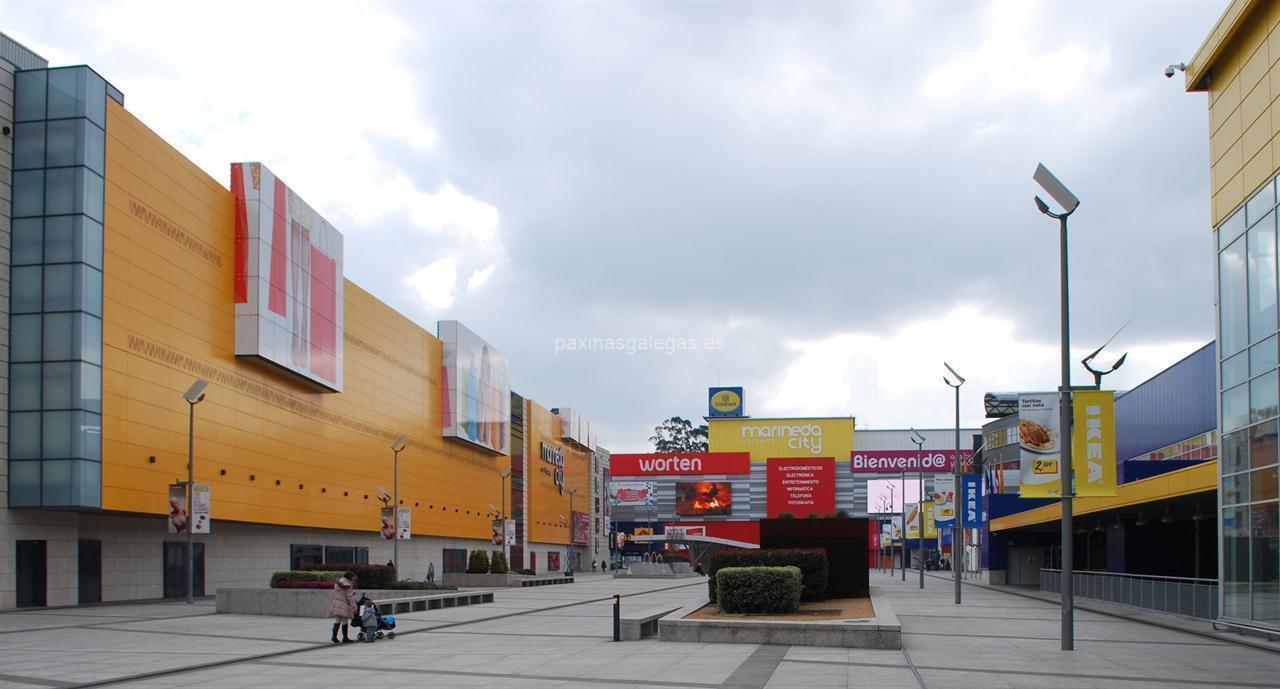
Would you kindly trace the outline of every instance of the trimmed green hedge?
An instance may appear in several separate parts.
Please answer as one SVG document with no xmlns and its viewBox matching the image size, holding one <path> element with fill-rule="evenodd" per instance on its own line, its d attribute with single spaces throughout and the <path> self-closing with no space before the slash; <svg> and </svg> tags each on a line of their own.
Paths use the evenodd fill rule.
<svg viewBox="0 0 1280 689">
<path fill-rule="evenodd" d="M 807 602 L 826 600 L 829 570 L 825 549 L 811 549 L 723 549 L 708 557 L 706 563 L 710 602 L 717 602 L 716 578 L 718 570 L 729 567 L 772 567 L 795 566 L 800 570 L 802 578 L 801 600 Z"/>
<path fill-rule="evenodd" d="M 337 572 L 339 576 L 346 571 L 352 571 L 357 577 L 356 587 L 360 589 L 390 589 L 398 579 L 395 568 L 376 564 L 334 563 L 323 563 L 318 565 L 314 565 L 306 568 L 307 571 L 318 572 Z"/>
<path fill-rule="evenodd" d="M 494 574 L 505 574 L 509 572 L 509 568 L 507 559 L 505 555 L 502 551 L 494 551 L 490 557 L 489 566 L 489 573 Z"/>
<path fill-rule="evenodd" d="M 763 567 L 724 567 L 719 570 L 714 579 L 718 593 L 720 611 L 728 613 L 775 613 L 779 614 L 794 613 L 799 609 L 802 587 L 801 570 L 796 566 Z"/>
<path fill-rule="evenodd" d="M 470 554 L 466 573 L 473 574 L 482 574 L 489 573 L 490 567 L 490 563 L 487 551 L 481 550 L 473 550 Z"/>
<path fill-rule="evenodd" d="M 285 582 L 327 582 L 330 587 L 341 577 L 342 572 L 312 571 L 277 571 L 271 577 L 269 585 L 272 588 L 287 588 L 279 584 Z"/>
</svg>

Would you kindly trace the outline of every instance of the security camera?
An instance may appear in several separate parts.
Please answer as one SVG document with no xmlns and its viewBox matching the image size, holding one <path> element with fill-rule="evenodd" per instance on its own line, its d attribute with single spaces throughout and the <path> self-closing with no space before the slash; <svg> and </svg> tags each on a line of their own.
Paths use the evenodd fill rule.
<svg viewBox="0 0 1280 689">
<path fill-rule="evenodd" d="M 1186 63 L 1179 63 L 1175 64 L 1170 64 L 1165 70 L 1164 74 L 1167 78 L 1171 78 L 1179 71 L 1185 71 L 1186 67 Z"/>
</svg>

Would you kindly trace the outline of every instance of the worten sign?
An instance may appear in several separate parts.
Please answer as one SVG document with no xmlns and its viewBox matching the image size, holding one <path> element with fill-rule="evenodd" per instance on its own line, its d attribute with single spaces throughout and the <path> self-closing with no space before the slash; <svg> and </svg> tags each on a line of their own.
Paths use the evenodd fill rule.
<svg viewBox="0 0 1280 689">
<path fill-rule="evenodd" d="M 674 453 L 642 454 L 611 454 L 610 459 L 610 472 L 612 476 L 731 474 L 750 474 L 750 454 L 743 452 L 676 452 Z"/>
<path fill-rule="evenodd" d="M 953 472 L 957 454 L 955 450 L 930 450 L 919 452 L 913 448 L 909 450 L 853 451 L 850 455 L 850 468 L 853 473 L 943 472 Z M 959 454 L 961 458 L 962 470 L 967 470 L 972 466 L 973 452 L 969 450 L 962 450 Z"/>
</svg>

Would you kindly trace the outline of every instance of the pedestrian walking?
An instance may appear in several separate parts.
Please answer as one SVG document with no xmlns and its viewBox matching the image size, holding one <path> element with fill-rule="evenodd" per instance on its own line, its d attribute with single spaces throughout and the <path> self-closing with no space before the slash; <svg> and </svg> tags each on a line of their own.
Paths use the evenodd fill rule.
<svg viewBox="0 0 1280 689">
<path fill-rule="evenodd" d="M 356 575 L 350 571 L 346 571 L 335 583 L 329 608 L 329 615 L 334 618 L 331 637 L 332 643 L 344 643 L 352 641 L 347 634 L 350 622 L 357 611 L 354 589 L 356 581 Z M 338 631 L 341 626 L 342 638 L 338 639 Z"/>
</svg>

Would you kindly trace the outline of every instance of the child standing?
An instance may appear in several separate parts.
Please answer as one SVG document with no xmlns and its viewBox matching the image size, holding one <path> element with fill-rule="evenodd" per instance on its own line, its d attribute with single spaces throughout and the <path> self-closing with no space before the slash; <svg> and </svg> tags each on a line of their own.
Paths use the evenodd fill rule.
<svg viewBox="0 0 1280 689">
<path fill-rule="evenodd" d="M 366 641 L 372 643 L 376 640 L 378 629 L 377 613 L 372 601 L 366 598 L 362 599 L 359 614 Z"/>
</svg>

